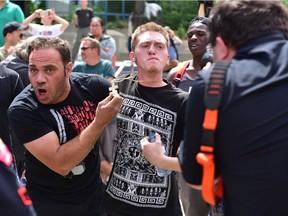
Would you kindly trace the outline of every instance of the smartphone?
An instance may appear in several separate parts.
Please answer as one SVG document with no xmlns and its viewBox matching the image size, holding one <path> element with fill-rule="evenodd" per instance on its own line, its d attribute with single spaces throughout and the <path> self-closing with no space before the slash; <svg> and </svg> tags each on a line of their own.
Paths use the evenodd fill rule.
<svg viewBox="0 0 288 216">
<path fill-rule="evenodd" d="M 151 131 L 150 130 L 149 135 L 148 141 L 151 142 L 155 142 L 156 141 L 156 137 L 155 133 L 156 135 L 155 131 Z"/>
<path fill-rule="evenodd" d="M 40 13 L 40 15 L 41 17 L 46 16 L 50 15 L 49 14 L 48 10 L 42 10 Z"/>
</svg>

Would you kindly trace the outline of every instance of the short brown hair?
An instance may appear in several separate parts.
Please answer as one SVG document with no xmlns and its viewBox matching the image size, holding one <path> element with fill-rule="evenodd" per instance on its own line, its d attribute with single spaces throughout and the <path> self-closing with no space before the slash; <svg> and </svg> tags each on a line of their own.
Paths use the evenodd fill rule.
<svg viewBox="0 0 288 216">
<path fill-rule="evenodd" d="M 170 44 L 169 35 L 166 29 L 160 25 L 157 24 L 153 22 L 148 22 L 148 23 L 138 26 L 132 35 L 131 45 L 132 51 L 134 51 L 138 40 L 139 35 L 143 33 L 148 31 L 152 31 L 161 33 L 164 37 L 165 38 L 167 47 L 169 47 Z"/>
<path fill-rule="evenodd" d="M 91 45 L 93 48 L 97 48 L 98 49 L 98 53 L 100 57 L 100 51 L 101 47 L 100 43 L 97 39 L 89 37 L 86 37 L 82 39 L 81 42 L 88 41 L 89 41 Z"/>
</svg>

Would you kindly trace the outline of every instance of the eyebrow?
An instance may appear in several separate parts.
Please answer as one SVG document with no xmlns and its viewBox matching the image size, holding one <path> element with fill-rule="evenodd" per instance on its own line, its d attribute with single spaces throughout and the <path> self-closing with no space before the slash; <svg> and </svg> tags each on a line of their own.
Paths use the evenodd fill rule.
<svg viewBox="0 0 288 216">
<path fill-rule="evenodd" d="M 47 68 L 57 68 L 57 66 L 52 64 L 50 64 L 42 66 L 46 69 Z M 37 65 L 35 64 L 29 64 L 28 66 L 31 68 L 37 68 Z"/>
</svg>

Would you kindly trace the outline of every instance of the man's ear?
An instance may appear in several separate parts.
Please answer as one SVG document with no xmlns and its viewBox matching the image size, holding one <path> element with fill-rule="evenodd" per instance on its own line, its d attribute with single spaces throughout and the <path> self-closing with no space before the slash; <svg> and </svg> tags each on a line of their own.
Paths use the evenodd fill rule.
<svg viewBox="0 0 288 216">
<path fill-rule="evenodd" d="M 226 45 L 222 38 L 218 36 L 217 38 L 216 36 L 216 43 L 215 48 L 217 48 L 212 50 L 215 50 L 217 52 L 217 56 L 218 60 L 230 60 L 235 56 L 236 52 L 234 49 Z"/>
<path fill-rule="evenodd" d="M 66 76 L 70 76 L 71 74 L 73 65 L 72 62 L 69 62 L 66 66 L 65 68 L 64 66 Z"/>
<path fill-rule="evenodd" d="M 134 52 L 130 52 L 129 55 L 130 60 L 133 62 L 135 62 L 135 56 Z"/>
<path fill-rule="evenodd" d="M 226 45 L 222 39 L 222 38 L 218 36 L 217 38 L 216 36 L 216 43 L 218 54 L 219 61 L 220 60 L 224 60 L 225 58 L 228 54 L 228 49 Z"/>
</svg>

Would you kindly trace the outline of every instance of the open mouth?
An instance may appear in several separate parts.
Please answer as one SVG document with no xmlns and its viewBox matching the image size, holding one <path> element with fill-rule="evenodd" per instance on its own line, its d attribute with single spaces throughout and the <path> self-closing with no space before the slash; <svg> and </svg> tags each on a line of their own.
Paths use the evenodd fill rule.
<svg viewBox="0 0 288 216">
<path fill-rule="evenodd" d="M 38 89 L 38 94 L 41 95 L 48 93 L 47 92 L 47 90 L 43 89 Z"/>
<path fill-rule="evenodd" d="M 43 89 L 37 89 L 37 96 L 39 100 L 43 100 L 42 101 L 47 99 L 47 90 L 42 88 Z"/>
<path fill-rule="evenodd" d="M 196 48 L 200 45 L 194 44 L 193 44 L 189 47 L 194 48 Z"/>
</svg>

